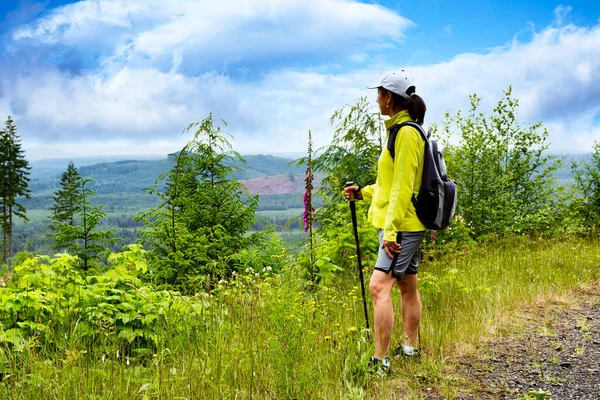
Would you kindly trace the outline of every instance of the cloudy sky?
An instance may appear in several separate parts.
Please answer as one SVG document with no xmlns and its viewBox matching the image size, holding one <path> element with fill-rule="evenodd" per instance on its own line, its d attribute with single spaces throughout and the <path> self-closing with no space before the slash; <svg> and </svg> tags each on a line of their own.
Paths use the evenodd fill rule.
<svg viewBox="0 0 600 400">
<path fill-rule="evenodd" d="M 316 146 L 328 145 L 333 133 L 328 120 L 334 110 L 363 96 L 375 101 L 375 93 L 365 89 L 389 72 L 403 67 L 415 77 L 418 91 L 428 104 L 426 123 L 440 121 L 445 111 L 467 110 L 469 94 L 477 93 L 489 109 L 502 95 L 502 90 L 511 84 L 521 103 L 520 119 L 524 124 L 542 121 L 550 131 L 551 148 L 563 151 L 589 151 L 594 140 L 600 140 L 600 1 L 467 0 L 457 3 L 438 0 L 410 1 L 292 0 L 1 0 L 0 5 L 0 119 L 12 114 L 30 159 L 100 155 L 164 155 L 177 150 L 190 138 L 180 133 L 189 123 L 204 119 L 210 112 L 228 122 L 228 130 L 234 137 L 234 148 L 243 154 L 301 152 L 306 148 L 307 130 L 312 130 Z"/>
</svg>

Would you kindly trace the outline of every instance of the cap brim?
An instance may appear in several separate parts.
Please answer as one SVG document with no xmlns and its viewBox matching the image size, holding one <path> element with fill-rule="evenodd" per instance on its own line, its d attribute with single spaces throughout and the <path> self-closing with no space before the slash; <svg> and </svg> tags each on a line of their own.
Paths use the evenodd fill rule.
<svg viewBox="0 0 600 400">
<path fill-rule="evenodd" d="M 367 87 L 367 89 L 377 89 L 382 86 L 376 86 L 374 87 Z"/>
</svg>

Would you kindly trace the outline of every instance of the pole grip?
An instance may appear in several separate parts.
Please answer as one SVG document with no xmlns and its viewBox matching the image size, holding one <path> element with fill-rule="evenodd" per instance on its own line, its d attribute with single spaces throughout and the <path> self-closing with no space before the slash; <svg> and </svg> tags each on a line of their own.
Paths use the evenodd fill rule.
<svg viewBox="0 0 600 400">
<path fill-rule="evenodd" d="M 353 202 L 355 201 L 355 195 L 354 191 L 352 191 L 348 193 L 349 197 L 348 196 L 348 201 Z M 354 186 L 355 185 L 353 181 L 347 181 L 346 183 L 346 187 Z"/>
</svg>

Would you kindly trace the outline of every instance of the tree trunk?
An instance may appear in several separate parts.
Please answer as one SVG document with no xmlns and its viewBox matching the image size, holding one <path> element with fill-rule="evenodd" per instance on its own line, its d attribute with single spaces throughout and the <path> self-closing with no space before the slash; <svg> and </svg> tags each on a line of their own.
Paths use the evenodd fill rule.
<svg viewBox="0 0 600 400">
<path fill-rule="evenodd" d="M 11 266 L 13 254 L 12 241 L 12 231 L 13 233 L 12 224 L 12 214 L 13 214 L 12 210 L 12 206 L 9 206 L 9 214 L 8 235 L 8 241 L 9 239 L 8 252 L 9 255 L 7 264 L 10 272 Z"/>
<path fill-rule="evenodd" d="M 82 184 L 83 200 L 83 229 L 83 258 L 84 265 L 83 266 L 84 271 L 87 271 L 88 267 L 88 258 L 87 249 L 88 243 L 87 222 L 87 218 L 86 211 L 87 213 L 86 204 L 85 184 L 86 183 Z"/>
<path fill-rule="evenodd" d="M 6 218 L 6 203 L 7 202 L 3 201 L 3 216 L 2 221 L 3 241 L 3 263 L 7 265 L 8 265 L 8 260 L 7 253 L 8 255 L 7 248 L 7 233 L 5 224 Z"/>
</svg>

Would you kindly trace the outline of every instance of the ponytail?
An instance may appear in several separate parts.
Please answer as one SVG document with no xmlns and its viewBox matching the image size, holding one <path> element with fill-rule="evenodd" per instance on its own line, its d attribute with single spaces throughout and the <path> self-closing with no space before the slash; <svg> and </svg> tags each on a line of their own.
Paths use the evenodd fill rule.
<svg viewBox="0 0 600 400">
<path fill-rule="evenodd" d="M 426 111 L 426 105 L 423 99 L 418 95 L 413 92 L 410 100 L 405 99 L 405 109 L 407 109 L 411 118 L 416 122 L 421 125 L 424 123 L 424 119 Z"/>
<path fill-rule="evenodd" d="M 421 125 L 425 122 L 424 121 L 426 110 L 426 105 L 424 101 L 420 96 L 415 93 L 415 86 L 411 86 L 405 93 L 411 97 L 407 99 L 395 93 L 388 91 L 392 95 L 393 103 L 398 105 L 399 110 L 407 110 L 412 120 Z"/>
</svg>

